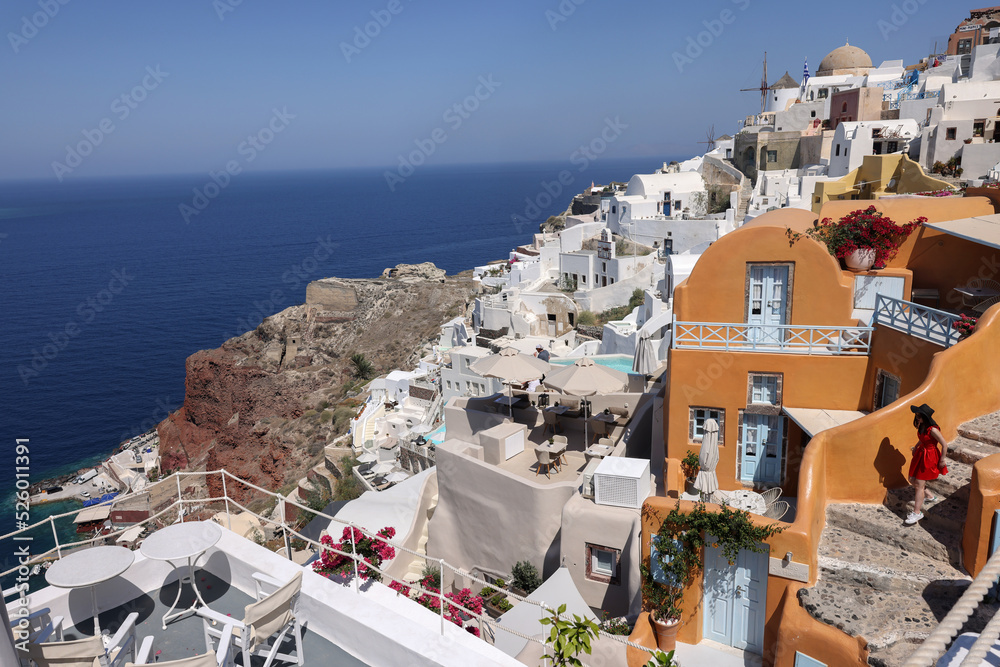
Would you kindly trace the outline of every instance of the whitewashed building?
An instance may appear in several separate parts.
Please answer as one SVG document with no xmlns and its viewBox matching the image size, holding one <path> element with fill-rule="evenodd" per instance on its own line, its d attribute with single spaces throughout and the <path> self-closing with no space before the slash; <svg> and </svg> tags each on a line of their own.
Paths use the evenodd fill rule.
<svg viewBox="0 0 1000 667">
<path fill-rule="evenodd" d="M 910 143 L 919 135 L 918 124 L 910 118 L 899 120 L 843 122 L 838 125 L 833 138 L 833 149 L 830 159 L 829 177 L 837 178 L 844 176 L 861 166 L 865 156 L 908 152 Z"/>
</svg>

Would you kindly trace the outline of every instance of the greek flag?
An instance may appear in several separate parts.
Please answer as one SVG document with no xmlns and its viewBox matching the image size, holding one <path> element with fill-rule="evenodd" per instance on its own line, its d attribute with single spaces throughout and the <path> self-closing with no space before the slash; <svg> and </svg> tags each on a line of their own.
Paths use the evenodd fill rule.
<svg viewBox="0 0 1000 667">
<path fill-rule="evenodd" d="M 810 77 L 807 57 L 804 62 L 803 81 L 803 85 L 805 85 Z"/>
</svg>

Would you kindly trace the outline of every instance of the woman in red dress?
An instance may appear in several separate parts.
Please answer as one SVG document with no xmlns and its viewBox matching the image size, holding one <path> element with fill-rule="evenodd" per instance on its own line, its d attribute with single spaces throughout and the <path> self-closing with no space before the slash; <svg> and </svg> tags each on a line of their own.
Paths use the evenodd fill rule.
<svg viewBox="0 0 1000 667">
<path fill-rule="evenodd" d="M 937 499 L 926 488 L 926 482 L 937 479 L 939 475 L 948 473 L 944 463 L 947 453 L 947 443 L 941 434 L 938 426 L 932 417 L 934 411 L 926 404 L 922 405 L 909 407 L 915 416 L 913 423 L 917 430 L 918 442 L 912 449 L 913 455 L 909 471 L 909 477 L 915 488 L 915 498 L 914 509 L 905 520 L 905 525 L 912 525 L 924 518 L 922 509 L 925 499 L 930 502 Z"/>
</svg>

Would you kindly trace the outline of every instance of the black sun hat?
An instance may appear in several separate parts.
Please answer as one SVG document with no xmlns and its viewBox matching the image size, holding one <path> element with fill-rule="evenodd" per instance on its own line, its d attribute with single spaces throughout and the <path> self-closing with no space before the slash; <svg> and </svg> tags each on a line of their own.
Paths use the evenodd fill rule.
<svg viewBox="0 0 1000 667">
<path fill-rule="evenodd" d="M 932 416 L 934 414 L 934 410 L 925 403 L 919 406 L 910 405 L 910 410 L 915 414 L 922 415 L 931 426 L 938 426 Z"/>
</svg>

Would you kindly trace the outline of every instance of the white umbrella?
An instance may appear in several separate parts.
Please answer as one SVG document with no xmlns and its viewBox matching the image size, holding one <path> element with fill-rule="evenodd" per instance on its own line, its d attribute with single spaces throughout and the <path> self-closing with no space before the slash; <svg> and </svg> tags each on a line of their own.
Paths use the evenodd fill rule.
<svg viewBox="0 0 1000 667">
<path fill-rule="evenodd" d="M 713 418 L 705 421 L 701 450 L 699 456 L 699 471 L 694 483 L 695 488 L 708 496 L 710 501 L 712 495 L 719 489 L 717 477 L 715 470 L 719 461 L 718 439 L 719 425 Z"/>
<path fill-rule="evenodd" d="M 624 373 L 596 363 L 590 358 L 584 357 L 574 363 L 547 376 L 543 384 L 547 387 L 566 394 L 581 397 L 618 392 L 624 389 L 628 380 L 628 375 Z M 589 415 L 584 410 L 585 444 L 588 440 L 588 421 Z"/>
<path fill-rule="evenodd" d="M 632 367 L 634 372 L 645 375 L 653 375 L 659 367 L 659 361 L 651 338 L 640 334 L 640 338 L 637 343 L 635 354 Z"/>
<path fill-rule="evenodd" d="M 419 435 L 423 435 L 429 433 L 432 429 L 431 425 L 422 424 L 418 424 L 410 429 L 411 433 Z"/>
<path fill-rule="evenodd" d="M 370 452 L 366 451 L 357 457 L 358 462 L 363 464 L 372 463 L 377 460 L 377 456 Z"/>
<path fill-rule="evenodd" d="M 532 356 L 520 353 L 514 348 L 509 347 L 503 349 L 497 354 L 482 358 L 471 364 L 470 370 L 485 378 L 496 378 L 508 384 L 510 402 L 512 403 L 512 383 L 521 384 L 544 377 L 551 369 L 549 363 Z"/>
<path fill-rule="evenodd" d="M 409 475 L 401 471 L 395 471 L 386 476 L 386 482 L 396 483 L 408 479 Z"/>
<path fill-rule="evenodd" d="M 371 472 L 376 476 L 386 474 L 392 471 L 394 464 L 387 462 L 382 462 L 372 467 Z"/>
</svg>

